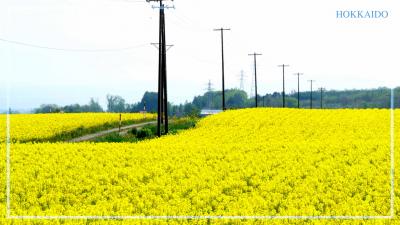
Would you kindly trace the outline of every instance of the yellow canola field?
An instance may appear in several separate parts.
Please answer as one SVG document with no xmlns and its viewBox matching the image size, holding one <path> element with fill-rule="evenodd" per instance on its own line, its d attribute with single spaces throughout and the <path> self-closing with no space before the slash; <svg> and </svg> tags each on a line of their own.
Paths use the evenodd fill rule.
<svg viewBox="0 0 400 225">
<path fill-rule="evenodd" d="M 55 114 L 14 114 L 10 116 L 10 136 L 13 141 L 20 141 L 43 140 L 64 133 L 73 131 L 77 129 L 85 129 L 103 125 L 107 123 L 110 124 L 119 122 L 119 113 L 76 113 L 68 114 L 59 113 Z M 133 122 L 148 119 L 154 119 L 156 114 L 148 114 L 144 115 L 140 113 L 122 113 L 122 122 L 126 122 L 130 121 Z M 6 123 L 0 123 L 0 130 L 4 131 L 6 127 Z M 0 115 L 1 120 L 5 121 L 6 115 Z M 0 142 L 4 142 L 5 138 L 4 136 L 0 137 Z"/>
<path fill-rule="evenodd" d="M 174 135 L 135 144 L 125 143 L 89 143 L 69 144 L 65 143 L 11 144 L 11 215 L 44 215 L 61 216 L 104 215 L 205 216 L 209 215 L 240 216 L 291 216 L 295 215 L 316 216 L 390 216 L 390 110 L 306 110 L 284 109 L 246 109 L 223 113 L 201 120 L 196 128 Z M 180 224 L 184 223 L 205 224 L 213 223 L 252 224 L 399 224 L 400 198 L 395 198 L 395 219 L 354 220 L 173 220 L 57 220 L 0 220 L 6 224 Z M 395 135 L 400 138 L 400 119 L 395 122 Z M 2 209 L 5 208 L 4 193 L 0 193 Z M 395 151 L 399 152 L 399 142 L 397 137 Z M 399 166 L 397 153 L 396 157 L 397 175 Z M 400 111 L 396 111 L 396 117 L 400 118 Z M 5 175 L 3 163 L 0 171 Z M 3 176 L 1 181 L 4 186 L 5 180 Z M 396 196 L 400 196 L 396 186 Z"/>
</svg>

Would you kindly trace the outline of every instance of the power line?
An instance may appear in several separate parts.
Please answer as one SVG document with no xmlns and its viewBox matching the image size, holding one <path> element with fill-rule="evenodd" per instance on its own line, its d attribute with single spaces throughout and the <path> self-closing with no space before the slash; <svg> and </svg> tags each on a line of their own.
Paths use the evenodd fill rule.
<svg viewBox="0 0 400 225">
<path fill-rule="evenodd" d="M 201 23 L 197 21 L 193 20 L 193 18 L 187 16 L 181 11 L 174 14 L 174 16 L 175 16 L 185 23 L 189 25 L 190 22 L 190 27 L 196 26 L 194 27 L 196 28 L 191 28 L 194 30 L 198 32 L 209 32 L 209 28 L 204 25 Z"/>
<path fill-rule="evenodd" d="M 148 44 L 142 44 L 134 46 L 123 47 L 119 48 L 101 49 L 87 49 L 69 48 L 65 48 L 53 47 L 45 46 L 34 44 L 23 42 L 12 40 L 1 38 L 0 37 L 0 41 L 3 42 L 12 44 L 17 45 L 28 47 L 41 49 L 58 51 L 77 52 L 109 52 L 126 51 L 146 46 Z"/>
<path fill-rule="evenodd" d="M 160 43 L 150 43 L 150 44 L 158 49 L 159 49 L 159 47 Z M 166 51 L 167 51 L 171 48 L 175 46 L 171 44 L 169 44 L 167 45 L 166 43 L 166 48 L 167 46 Z"/>
<path fill-rule="evenodd" d="M 120 2 L 135 3 L 147 3 L 147 1 L 143 0 L 110 0 L 109 1 L 116 2 Z"/>
</svg>

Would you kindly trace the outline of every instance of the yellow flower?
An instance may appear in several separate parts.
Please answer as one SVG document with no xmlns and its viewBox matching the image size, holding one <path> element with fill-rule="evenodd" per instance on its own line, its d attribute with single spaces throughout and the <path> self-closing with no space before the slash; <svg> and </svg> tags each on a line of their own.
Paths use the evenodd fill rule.
<svg viewBox="0 0 400 225">
<path fill-rule="evenodd" d="M 286 109 L 245 109 L 226 112 L 200 120 L 195 128 L 173 135 L 134 144 L 128 143 L 15 143 L 11 145 L 11 215 L 107 215 L 204 216 L 208 215 L 243 216 L 390 216 L 390 111 L 374 109 L 368 110 L 308 110 Z M 395 200 L 396 215 L 394 220 L 339 220 L 267 220 L 264 224 L 397 224 L 400 213 L 400 200 L 397 196 Z M 395 127 L 396 173 L 399 163 L 400 111 L 396 110 Z M 35 122 L 28 119 L 26 129 L 32 131 L 34 137 L 50 135 L 56 128 L 45 130 L 35 129 Z M 192 223 L 207 224 L 207 220 L 151 220 L 147 223 Z M 235 223 L 262 224 L 260 220 L 229 221 L 216 219 L 216 223 Z M 138 221 L 99 221 L 99 224 L 133 224 Z M 23 132 L 16 137 L 29 138 L 20 126 L 14 132 Z M 68 224 L 79 224 L 87 221 L 62 221 Z M 2 176 L 1 182 L 4 188 L 6 178 Z M 1 164 L 0 171 L 4 171 L 5 164 Z M 396 195 L 400 195 L 396 183 Z M 17 224 L 23 221 L 12 221 Z M 5 203 L 0 202 L 3 209 Z"/>
</svg>

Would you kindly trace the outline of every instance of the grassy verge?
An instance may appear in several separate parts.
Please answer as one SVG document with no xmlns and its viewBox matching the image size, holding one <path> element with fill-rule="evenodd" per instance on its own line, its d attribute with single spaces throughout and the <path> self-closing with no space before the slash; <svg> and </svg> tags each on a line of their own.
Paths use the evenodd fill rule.
<svg viewBox="0 0 400 225">
<path fill-rule="evenodd" d="M 104 136 L 95 139 L 94 142 L 136 142 L 147 139 L 151 139 L 157 137 L 157 125 L 147 125 L 141 128 L 134 128 L 130 130 L 125 134 L 114 133 Z M 178 133 L 181 131 L 189 129 L 194 127 L 199 119 L 190 117 L 186 117 L 184 118 L 172 119 L 169 125 L 169 134 L 173 135 Z"/>
</svg>

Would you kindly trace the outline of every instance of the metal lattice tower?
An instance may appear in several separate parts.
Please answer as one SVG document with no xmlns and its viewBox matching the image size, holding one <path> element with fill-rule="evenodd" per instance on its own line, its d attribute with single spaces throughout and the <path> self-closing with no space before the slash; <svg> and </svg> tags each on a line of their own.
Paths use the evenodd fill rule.
<svg viewBox="0 0 400 225">
<path fill-rule="evenodd" d="M 240 77 L 240 90 L 244 90 L 244 83 L 245 75 L 243 70 L 241 70 Z"/>
<path fill-rule="evenodd" d="M 212 99 L 213 95 L 212 97 L 213 93 L 212 94 L 213 90 L 213 84 L 210 79 L 208 83 L 207 82 L 207 87 L 206 89 L 208 97 L 208 108 L 211 109 L 212 109 Z"/>
</svg>

